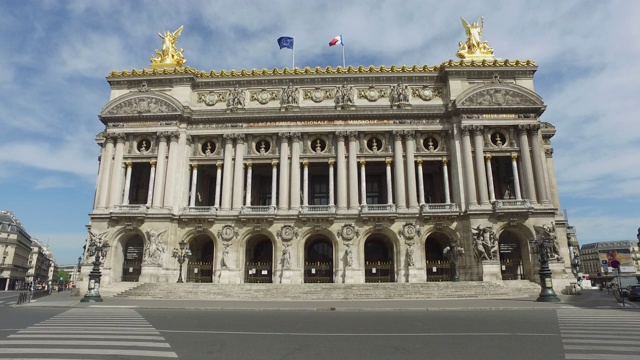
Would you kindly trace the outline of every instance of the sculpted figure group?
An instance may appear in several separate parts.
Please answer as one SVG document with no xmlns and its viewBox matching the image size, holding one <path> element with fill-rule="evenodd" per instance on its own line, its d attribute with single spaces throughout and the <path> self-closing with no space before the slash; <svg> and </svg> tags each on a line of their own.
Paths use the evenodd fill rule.
<svg viewBox="0 0 640 360">
<path fill-rule="evenodd" d="M 472 228 L 472 234 L 474 242 L 475 256 L 478 261 L 489 260 L 498 260 L 498 242 L 497 237 L 491 225 L 483 228 L 479 225 L 475 228 Z"/>
</svg>

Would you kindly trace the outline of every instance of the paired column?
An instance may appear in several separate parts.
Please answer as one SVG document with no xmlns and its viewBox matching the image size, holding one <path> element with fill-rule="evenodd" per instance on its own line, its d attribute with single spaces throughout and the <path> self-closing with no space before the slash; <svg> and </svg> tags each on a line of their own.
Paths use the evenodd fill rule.
<svg viewBox="0 0 640 360">
<path fill-rule="evenodd" d="M 100 184 L 98 187 L 98 197 L 97 208 L 106 208 L 108 203 L 109 189 L 111 187 L 110 178 L 112 171 L 113 158 L 114 148 L 114 136 L 111 134 L 107 134 L 106 137 L 104 150 L 101 159 L 100 169 L 101 177 Z"/>
<path fill-rule="evenodd" d="M 152 161 L 150 162 L 151 170 L 150 168 L 149 186 L 148 190 L 146 207 L 148 208 L 151 207 L 154 194 L 155 177 L 156 171 L 156 161 Z"/>
<path fill-rule="evenodd" d="M 333 206 L 335 205 L 334 194 L 334 163 L 333 159 L 328 161 L 329 169 L 329 206 Z"/>
<path fill-rule="evenodd" d="M 447 165 L 448 161 L 446 158 L 442 160 L 443 172 L 444 189 L 445 195 L 445 201 L 446 205 L 451 203 L 450 195 L 449 182 L 448 167 Z"/>
<path fill-rule="evenodd" d="M 414 210 L 418 208 L 418 203 L 416 185 L 415 151 L 415 146 L 414 131 L 409 130 L 405 130 L 404 132 L 406 149 L 405 147 L 407 174 L 407 183 L 408 203 L 409 209 Z"/>
<path fill-rule="evenodd" d="M 392 180 L 391 165 L 392 161 L 391 159 L 387 159 L 385 160 L 386 168 L 386 180 L 388 199 L 388 205 L 392 205 L 393 203 L 393 193 L 392 188 L 393 190 Z"/>
<path fill-rule="evenodd" d="M 245 196 L 245 206 L 251 206 L 252 198 L 252 163 L 247 163 L 246 185 Z"/>
<path fill-rule="evenodd" d="M 365 208 L 366 208 L 367 203 L 366 198 L 366 172 L 365 168 L 366 162 L 363 158 L 360 162 L 361 167 L 360 168 L 360 190 L 361 194 L 360 195 L 361 199 L 360 203 L 364 209 Z"/>
<path fill-rule="evenodd" d="M 463 180 L 466 186 L 465 187 L 467 195 L 467 202 L 468 206 L 473 206 L 478 204 L 477 200 L 476 189 L 474 178 L 474 173 L 472 161 L 472 157 L 470 137 L 470 133 L 471 127 L 466 125 L 461 125 L 462 139 L 462 159 L 464 171 L 463 172 Z"/>
<path fill-rule="evenodd" d="M 244 169 L 243 159 L 245 142 L 244 144 L 245 137 L 244 134 L 235 134 L 236 145 L 235 150 L 234 174 L 233 191 L 232 210 L 239 210 L 242 206 L 242 198 L 244 187 L 244 179 L 243 175 Z"/>
<path fill-rule="evenodd" d="M 280 196 L 278 209 L 282 211 L 287 211 L 289 208 L 289 195 L 290 191 L 289 184 L 289 170 L 288 166 L 289 148 L 289 142 L 290 133 L 279 133 L 280 141 L 280 171 L 279 192 Z"/>
<path fill-rule="evenodd" d="M 338 188 L 337 199 L 337 208 L 339 211 L 343 211 L 347 209 L 347 169 L 345 155 L 345 142 L 346 132 L 342 131 L 336 132 L 337 138 L 336 160 L 337 164 L 337 184 Z"/>
<path fill-rule="evenodd" d="M 231 210 L 231 194 L 233 182 L 233 174 L 232 170 L 233 162 L 233 146 L 234 134 L 224 134 L 223 138 L 225 142 L 224 155 L 223 170 L 222 191 L 222 195 L 221 210 L 226 211 Z"/>
<path fill-rule="evenodd" d="M 126 162 L 126 172 L 125 179 L 124 192 L 122 202 L 123 205 L 129 205 L 129 198 L 131 181 L 132 163 L 133 162 Z"/>
<path fill-rule="evenodd" d="M 189 207 L 193 207 L 195 206 L 195 202 L 197 189 L 196 190 L 197 184 L 198 164 L 192 164 L 192 168 L 191 185 L 190 190 L 191 188 L 190 195 Z"/>
<path fill-rule="evenodd" d="M 425 195 L 424 186 L 423 165 L 423 161 L 422 159 L 418 159 L 417 161 L 416 159 L 417 164 L 418 178 L 418 200 L 420 205 L 425 204 Z"/>
<path fill-rule="evenodd" d="M 292 138 L 291 151 L 291 183 L 290 187 L 291 195 L 291 210 L 299 211 L 300 207 L 300 200 L 301 196 L 300 187 L 300 138 L 301 134 L 298 132 L 294 132 L 290 134 Z"/>
<path fill-rule="evenodd" d="M 489 201 L 487 189 L 487 184 L 484 160 L 483 150 L 484 146 L 483 137 L 483 127 L 480 125 L 473 125 L 474 135 L 474 151 L 476 166 L 476 176 L 480 201 L 480 205 L 488 205 Z"/>
<path fill-rule="evenodd" d="M 175 182 L 178 180 L 178 176 L 182 176 L 178 171 L 178 141 L 180 136 L 179 132 L 176 131 L 169 134 L 170 141 L 169 148 L 169 153 L 167 171 L 168 176 L 166 177 L 166 181 L 163 206 L 166 207 L 173 207 Z"/>
<path fill-rule="evenodd" d="M 397 206 L 397 210 L 406 210 L 405 183 L 405 179 L 403 163 L 402 130 L 393 130 L 394 142 L 394 158 L 395 186 L 395 190 Z"/>
<path fill-rule="evenodd" d="M 308 202 L 308 190 L 309 186 L 308 181 L 309 181 L 308 174 L 308 161 L 305 160 L 303 163 L 303 206 L 306 207 L 309 205 Z"/>
<path fill-rule="evenodd" d="M 278 177 L 278 162 L 273 160 L 272 165 L 272 177 L 271 202 L 271 206 L 276 207 L 277 205 L 277 199 Z"/>
<path fill-rule="evenodd" d="M 541 204 L 549 204 L 548 194 L 547 191 L 544 173 L 544 166 L 542 160 L 543 153 L 540 146 L 539 131 L 540 126 L 537 124 L 530 126 L 531 146 L 535 179 L 538 199 Z"/>
<path fill-rule="evenodd" d="M 358 188 L 357 161 L 357 153 L 358 149 L 357 140 L 357 131 L 348 131 L 349 141 L 349 147 L 348 160 L 349 174 L 348 178 L 349 182 L 349 210 L 359 210 L 358 193 Z"/>
<path fill-rule="evenodd" d="M 222 163 L 218 162 L 217 164 L 216 162 L 216 185 L 214 199 L 214 207 L 217 209 L 221 208 L 220 207 L 220 203 L 221 183 L 222 167 Z"/>
<path fill-rule="evenodd" d="M 490 202 L 492 202 L 492 203 L 496 201 L 492 169 L 491 160 L 492 158 L 490 154 L 485 155 L 486 161 L 486 168 L 488 185 Z"/>
<path fill-rule="evenodd" d="M 156 180 L 154 184 L 154 194 L 152 202 L 154 208 L 158 208 L 162 207 L 164 195 L 164 187 L 166 176 L 167 150 L 168 152 L 167 137 L 168 134 L 164 132 L 157 133 L 158 145 L 157 167 L 156 172 Z"/>
<path fill-rule="evenodd" d="M 530 152 L 529 147 L 529 143 L 527 133 L 528 125 L 519 125 L 519 131 L 520 149 L 523 168 L 524 177 L 525 181 L 525 192 L 528 198 L 532 204 L 537 204 L 537 198 L 534 179 Z"/>
<path fill-rule="evenodd" d="M 113 165 L 113 171 L 110 183 L 111 183 L 109 208 L 111 208 L 115 205 L 118 205 L 122 199 L 123 182 L 123 159 L 125 138 L 125 134 L 116 134 L 116 140 L 115 153 Z"/>
<path fill-rule="evenodd" d="M 522 196 L 520 186 L 520 181 L 518 171 L 517 156 L 516 154 L 512 154 L 512 166 L 513 178 L 514 184 L 515 196 L 517 200 L 521 200 Z"/>
</svg>

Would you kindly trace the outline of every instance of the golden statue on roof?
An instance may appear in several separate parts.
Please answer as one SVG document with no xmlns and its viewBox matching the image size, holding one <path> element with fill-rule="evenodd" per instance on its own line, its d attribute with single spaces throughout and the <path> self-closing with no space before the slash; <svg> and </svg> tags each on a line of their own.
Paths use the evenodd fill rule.
<svg viewBox="0 0 640 360">
<path fill-rule="evenodd" d="M 161 51 L 155 50 L 156 55 L 151 58 L 151 67 L 156 69 L 169 68 L 182 67 L 186 61 L 183 55 L 183 50 L 182 48 L 178 51 L 175 45 L 184 27 L 180 26 L 175 32 L 165 31 L 163 36 L 159 31 L 158 34 L 163 40 Z"/>
<path fill-rule="evenodd" d="M 464 18 L 460 17 L 467 36 L 466 42 L 459 42 L 459 49 L 457 53 L 457 56 L 462 59 L 493 59 L 493 49 L 489 47 L 487 41 L 481 41 L 481 37 L 484 24 L 484 17 L 481 17 L 479 22 L 474 22 L 470 25 Z"/>
</svg>

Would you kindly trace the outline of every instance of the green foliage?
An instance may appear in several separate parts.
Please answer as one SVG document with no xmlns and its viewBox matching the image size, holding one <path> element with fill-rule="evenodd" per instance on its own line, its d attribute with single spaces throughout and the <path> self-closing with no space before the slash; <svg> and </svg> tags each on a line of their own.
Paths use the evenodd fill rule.
<svg viewBox="0 0 640 360">
<path fill-rule="evenodd" d="M 57 279 L 63 279 L 59 281 L 68 282 L 69 282 L 71 278 L 71 274 L 64 270 L 59 270 L 58 272 Z"/>
</svg>

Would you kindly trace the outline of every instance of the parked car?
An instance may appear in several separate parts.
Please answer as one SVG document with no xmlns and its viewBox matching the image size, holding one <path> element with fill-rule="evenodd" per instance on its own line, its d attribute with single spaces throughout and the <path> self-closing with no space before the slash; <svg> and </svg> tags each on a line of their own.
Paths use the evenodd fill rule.
<svg viewBox="0 0 640 360">
<path fill-rule="evenodd" d="M 628 298 L 630 301 L 639 300 L 640 298 L 640 284 L 636 284 L 638 285 L 629 285 L 628 288 Z"/>
</svg>

